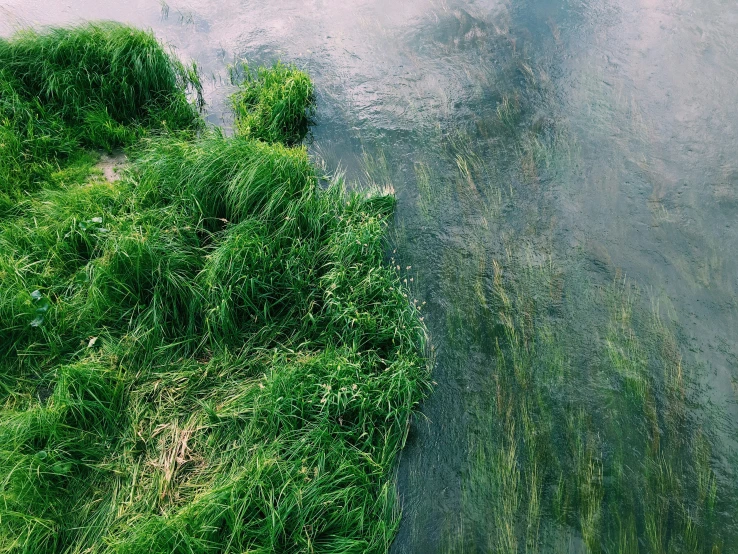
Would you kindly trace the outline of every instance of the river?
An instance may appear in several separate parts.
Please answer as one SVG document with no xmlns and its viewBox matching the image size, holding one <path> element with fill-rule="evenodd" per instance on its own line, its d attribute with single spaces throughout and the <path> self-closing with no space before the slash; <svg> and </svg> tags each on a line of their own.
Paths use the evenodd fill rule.
<svg viewBox="0 0 738 554">
<path fill-rule="evenodd" d="M 738 134 L 738 5 L 726 0 L 560 0 L 478 1 L 432 0 L 184 1 L 0 0 L 0 36 L 26 25 L 66 24 L 85 19 L 111 19 L 150 28 L 184 58 L 196 61 L 204 79 L 208 121 L 229 127 L 225 98 L 232 91 L 226 65 L 242 59 L 257 65 L 281 59 L 307 69 L 317 86 L 318 114 L 309 145 L 312 157 L 329 171 L 343 171 L 361 187 L 370 182 L 394 187 L 398 202 L 389 255 L 408 281 L 431 335 L 435 390 L 411 428 L 396 478 L 404 517 L 394 548 L 397 553 L 474 552 L 738 552 L 736 439 L 738 435 Z"/>
</svg>

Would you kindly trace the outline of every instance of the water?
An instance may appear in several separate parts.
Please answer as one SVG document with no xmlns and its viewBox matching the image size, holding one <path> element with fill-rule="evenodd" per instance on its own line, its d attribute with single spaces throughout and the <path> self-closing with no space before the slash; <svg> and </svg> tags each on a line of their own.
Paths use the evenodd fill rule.
<svg viewBox="0 0 738 554">
<path fill-rule="evenodd" d="M 231 90 L 225 65 L 239 58 L 263 64 L 278 58 L 306 67 L 317 83 L 319 112 L 310 150 L 330 170 L 341 168 L 353 179 L 394 185 L 399 201 L 393 234 L 396 250 L 392 255 L 413 288 L 434 344 L 436 389 L 410 433 L 397 476 L 404 514 L 395 552 L 710 552 L 738 552 L 735 456 L 738 416 L 738 229 L 738 164 L 735 160 L 738 93 L 738 7 L 724 0 L 541 0 L 472 2 L 407 0 L 239 2 L 34 2 L 1 0 L 0 34 L 16 27 L 109 18 L 151 28 L 186 58 L 197 60 L 205 78 L 210 122 L 229 126 L 223 100 Z"/>
</svg>

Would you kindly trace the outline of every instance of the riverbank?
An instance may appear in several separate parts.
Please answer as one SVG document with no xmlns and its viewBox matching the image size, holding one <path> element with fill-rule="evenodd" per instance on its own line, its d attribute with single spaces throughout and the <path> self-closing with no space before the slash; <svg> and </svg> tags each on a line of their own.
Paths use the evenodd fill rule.
<svg viewBox="0 0 738 554">
<path fill-rule="evenodd" d="M 3 130 L 0 242 L 0 449 L 0 550 L 10 552 L 385 552 L 399 521 L 391 475 L 411 415 L 428 387 L 422 322 L 396 269 L 385 264 L 385 230 L 394 205 L 391 195 L 348 192 L 340 176 L 324 181 L 302 147 L 313 100 L 312 86 L 305 73 L 282 65 L 250 72 L 233 99 L 238 132 L 233 138 L 205 126 L 198 114 L 201 87 L 195 68 L 182 65 L 149 34 L 116 24 L 91 24 L 76 28 L 24 33 L 0 42 Z M 127 148 L 132 162 L 118 181 L 111 182 L 94 173 L 95 149 Z"/>
</svg>

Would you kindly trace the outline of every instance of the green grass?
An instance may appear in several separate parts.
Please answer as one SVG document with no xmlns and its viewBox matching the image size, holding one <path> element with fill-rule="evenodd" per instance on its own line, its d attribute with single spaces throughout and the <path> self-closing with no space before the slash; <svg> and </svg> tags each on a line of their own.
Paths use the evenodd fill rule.
<svg viewBox="0 0 738 554">
<path fill-rule="evenodd" d="M 88 23 L 72 28 L 52 28 L 41 31 L 25 30 L 8 39 L 0 39 L 0 214 L 12 208 L 23 194 L 53 184 L 53 173 L 83 157 L 82 148 L 110 150 L 131 145 L 142 136 L 156 130 L 196 129 L 202 125 L 196 108 L 187 98 L 186 89 L 193 89 L 201 106 L 200 84 L 195 67 L 186 67 L 162 47 L 152 34 L 115 23 Z"/>
<path fill-rule="evenodd" d="M 201 127 L 183 93 L 187 78 L 148 34 L 110 23 L 22 35 L 1 44 L 4 86 L 44 97 L 49 112 L 37 111 L 2 128 L 27 149 L 35 146 L 26 139 L 41 124 L 51 141 L 54 125 L 66 130 L 67 147 L 44 147 L 13 160 L 0 150 L 0 164 L 21 169 L 7 174 L 9 208 L 0 220 L 0 553 L 130 553 L 386 552 L 398 525 L 398 512 L 392 476 L 410 417 L 428 386 L 423 327 L 396 272 L 385 264 L 385 232 L 394 208 L 394 198 L 374 193 L 348 193 L 341 178 L 323 186 L 304 149 L 252 134 L 227 138 L 216 130 L 185 134 L 167 131 L 170 121 L 187 130 Z M 94 157 L 83 148 L 106 146 L 86 125 L 104 111 L 128 131 L 113 144 L 130 145 L 131 164 L 119 182 L 111 183 L 89 173 Z M 293 76 L 279 67 L 259 72 L 265 82 L 286 84 Z M 114 73 L 91 83 L 79 67 L 116 68 Z M 285 129 L 299 129 L 308 105 L 279 124 Z M 153 64 L 156 75 L 138 82 L 139 61 Z M 43 176 L 27 180 L 24 170 L 44 166 Z M 131 88 L 105 87 L 118 77 Z"/>
<path fill-rule="evenodd" d="M 236 132 L 243 136 L 272 143 L 281 143 L 291 146 L 300 143 L 306 135 L 313 116 L 314 104 L 314 96 L 313 85 L 307 74 L 293 66 L 287 66 L 278 62 L 269 68 L 261 67 L 253 71 L 245 64 L 231 70 L 232 79 L 239 82 L 239 91 L 231 97 L 232 105 L 236 119 Z"/>
</svg>

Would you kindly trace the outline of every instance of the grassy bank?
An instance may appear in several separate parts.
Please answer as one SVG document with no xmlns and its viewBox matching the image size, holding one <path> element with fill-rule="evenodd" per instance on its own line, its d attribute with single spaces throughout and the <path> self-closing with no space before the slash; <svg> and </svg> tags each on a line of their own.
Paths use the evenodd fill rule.
<svg viewBox="0 0 738 554">
<path fill-rule="evenodd" d="M 197 112 L 186 96 L 187 89 L 193 89 L 201 103 L 199 80 L 194 67 L 186 67 L 164 49 L 150 33 L 111 23 L 97 23 L 71 29 L 52 29 L 41 33 L 31 30 L 23 31 L 9 40 L 0 39 L 0 212 L 1 215 L 27 194 L 53 184 L 59 170 L 85 159 L 82 147 L 108 150 L 131 145 L 143 135 L 162 129 L 195 129 L 202 125 Z"/>
<path fill-rule="evenodd" d="M 348 193 L 339 178 L 323 186 L 301 143 L 312 108 L 312 87 L 303 72 L 279 65 L 245 79 L 233 100 L 240 134 L 229 138 L 204 126 L 186 95 L 187 86 L 199 89 L 196 74 L 166 53 L 150 34 L 112 24 L 22 34 L 0 43 L 0 104 L 2 112 L 0 255 L 0 553 L 123 552 L 219 553 L 224 552 L 384 552 L 395 533 L 398 517 L 391 475 L 411 414 L 427 387 L 422 326 L 396 273 L 384 264 L 384 233 L 394 205 L 391 196 Z M 121 180 L 112 184 L 94 175 L 89 148 L 111 148 L 128 146 L 133 163 Z"/>
</svg>

